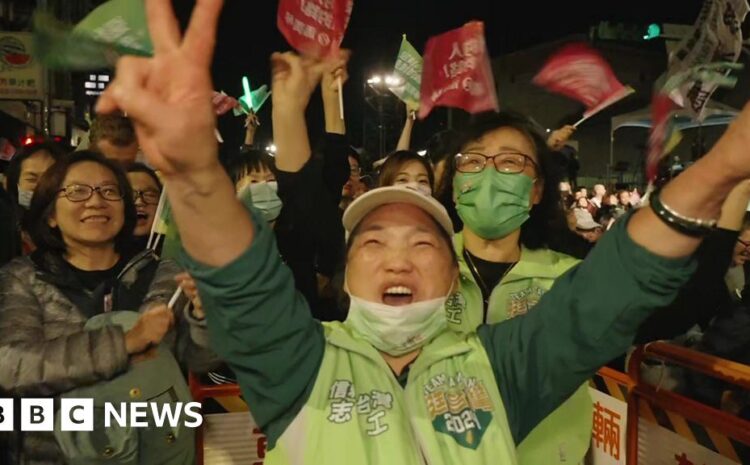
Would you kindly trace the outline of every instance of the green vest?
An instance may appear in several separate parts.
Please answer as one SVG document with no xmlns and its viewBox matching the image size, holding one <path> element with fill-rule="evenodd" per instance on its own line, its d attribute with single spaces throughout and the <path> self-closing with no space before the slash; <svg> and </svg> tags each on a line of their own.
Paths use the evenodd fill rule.
<svg viewBox="0 0 750 465">
<path fill-rule="evenodd" d="M 390 368 L 377 350 L 341 323 L 325 323 L 326 347 L 316 381 L 307 402 L 266 457 L 266 465 L 307 464 L 344 465 L 353 464 L 413 465 L 486 464 L 516 465 L 515 447 L 504 407 L 489 359 L 478 337 L 445 331 L 426 346 L 411 366 L 406 387 L 402 388 Z"/>
<path fill-rule="evenodd" d="M 522 247 L 520 260 L 503 278 L 490 295 L 486 322 L 484 316 L 482 293 L 463 256 L 464 246 L 462 233 L 454 235 L 454 247 L 459 258 L 460 288 L 446 303 L 447 318 L 450 326 L 460 332 L 470 332 L 483 323 L 493 324 L 524 314 L 537 304 L 542 295 L 549 290 L 556 279 L 580 261 L 572 257 L 548 249 L 530 250 Z M 590 446 L 593 412 L 592 404 L 587 385 L 583 385 L 564 403 L 538 425 L 518 446 L 518 460 L 520 465 L 576 464 L 582 462 Z"/>
</svg>

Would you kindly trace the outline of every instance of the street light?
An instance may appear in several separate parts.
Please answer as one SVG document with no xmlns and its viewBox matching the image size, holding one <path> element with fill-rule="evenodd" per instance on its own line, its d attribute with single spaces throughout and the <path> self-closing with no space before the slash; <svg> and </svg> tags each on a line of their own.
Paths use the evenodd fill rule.
<svg viewBox="0 0 750 465">
<path fill-rule="evenodd" d="M 398 76 L 390 74 L 374 74 L 367 80 L 367 84 L 371 86 L 373 89 L 380 90 L 384 87 L 389 89 L 395 87 L 399 86 L 403 84 L 403 80 Z"/>
<path fill-rule="evenodd" d="M 371 74 L 364 85 L 366 101 L 377 111 L 378 119 L 378 156 L 383 156 L 386 152 L 386 125 L 384 119 L 384 103 L 390 97 L 394 97 L 390 91 L 397 87 L 403 85 L 404 81 L 402 78 L 394 74 L 380 73 Z M 371 90 L 371 94 L 374 98 L 375 104 L 367 99 L 367 90 L 368 86 Z M 365 138 L 365 121 L 363 118 L 363 141 Z"/>
</svg>

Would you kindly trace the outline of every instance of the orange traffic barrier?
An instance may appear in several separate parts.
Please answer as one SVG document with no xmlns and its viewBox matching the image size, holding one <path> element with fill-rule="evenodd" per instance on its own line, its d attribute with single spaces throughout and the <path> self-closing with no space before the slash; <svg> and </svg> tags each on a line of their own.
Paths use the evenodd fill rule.
<svg viewBox="0 0 750 465">
<path fill-rule="evenodd" d="M 664 342 L 654 342 L 636 349 L 631 356 L 628 366 L 628 373 L 634 384 L 628 399 L 628 417 L 627 428 L 628 434 L 627 465 L 639 465 L 639 451 L 646 454 L 639 438 L 640 421 L 644 416 L 652 418 L 652 423 L 657 423 L 654 412 L 664 412 L 663 419 L 672 423 L 677 434 L 697 442 L 695 432 L 696 426 L 706 433 L 703 442 L 709 442 L 713 451 L 738 463 L 740 462 L 735 446 L 738 443 L 750 446 L 750 422 L 731 414 L 670 391 L 663 390 L 641 380 L 641 367 L 644 360 L 653 358 L 689 369 L 745 389 L 750 389 L 750 367 L 689 349 Z M 685 463 L 691 463 L 685 457 Z"/>
</svg>

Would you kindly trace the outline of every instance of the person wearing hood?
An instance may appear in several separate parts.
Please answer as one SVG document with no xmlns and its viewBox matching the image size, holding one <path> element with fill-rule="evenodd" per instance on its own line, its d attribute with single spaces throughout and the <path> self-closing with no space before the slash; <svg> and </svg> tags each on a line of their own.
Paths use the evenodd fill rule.
<svg viewBox="0 0 750 465">
<path fill-rule="evenodd" d="M 119 61 L 117 77 L 98 101 L 98 112 L 126 111 L 136 123 L 150 162 L 162 172 L 185 250 L 184 263 L 195 278 L 202 298 L 213 348 L 232 366 L 258 426 L 268 437 L 267 463 L 365 463 L 380 464 L 517 463 L 516 445 L 614 355 L 626 350 L 640 323 L 653 310 L 668 304 L 693 272 L 692 254 L 715 224 L 723 200 L 735 184 L 750 174 L 745 147 L 750 139 L 750 107 L 743 112 L 711 152 L 651 198 L 650 207 L 629 214 L 604 236 L 583 264 L 560 277 L 531 312 L 497 324 L 487 324 L 465 334 L 448 328 L 446 306 L 460 276 L 447 213 L 435 200 L 412 189 L 396 186 L 376 189 L 352 203 L 343 221 L 348 234 L 347 290 L 353 298 L 347 322 L 321 324 L 310 315 L 306 301 L 294 291 L 294 279 L 275 248 L 273 234 L 262 215 L 238 202 L 231 182 L 218 161 L 211 96 L 210 66 L 221 0 L 202 0 L 195 9 L 183 41 L 168 0 L 151 0 L 147 3 L 155 53 L 152 58 L 124 58 Z M 273 119 L 286 125 L 288 137 L 275 140 L 280 154 L 309 153 L 304 111 L 325 64 L 289 53 L 273 55 L 273 87 L 286 98 L 274 100 Z"/>
</svg>

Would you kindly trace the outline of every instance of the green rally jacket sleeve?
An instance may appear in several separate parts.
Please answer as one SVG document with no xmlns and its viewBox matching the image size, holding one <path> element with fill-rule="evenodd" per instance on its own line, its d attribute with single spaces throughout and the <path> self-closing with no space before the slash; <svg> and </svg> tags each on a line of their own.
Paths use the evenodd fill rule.
<svg viewBox="0 0 750 465">
<path fill-rule="evenodd" d="M 626 216 L 605 235 L 584 261 L 561 276 L 528 314 L 494 325 L 486 325 L 479 328 L 478 333 L 490 358 L 505 405 L 516 442 L 520 443 L 534 427 L 606 363 L 625 352 L 631 344 L 640 324 L 655 310 L 670 304 L 695 269 L 692 258 L 669 259 L 656 256 L 632 241 L 626 229 L 630 216 Z"/>
<path fill-rule="evenodd" d="M 183 253 L 182 261 L 191 276 L 195 279 L 207 318 L 211 346 L 234 371 L 243 394 L 258 425 L 267 436 L 271 447 L 301 409 L 310 393 L 319 369 L 325 345 L 322 325 L 312 317 L 306 301 L 295 289 L 291 272 L 281 261 L 270 226 L 251 208 L 255 234 L 253 242 L 246 252 L 231 263 L 221 268 L 213 268 L 202 265 Z"/>
</svg>

